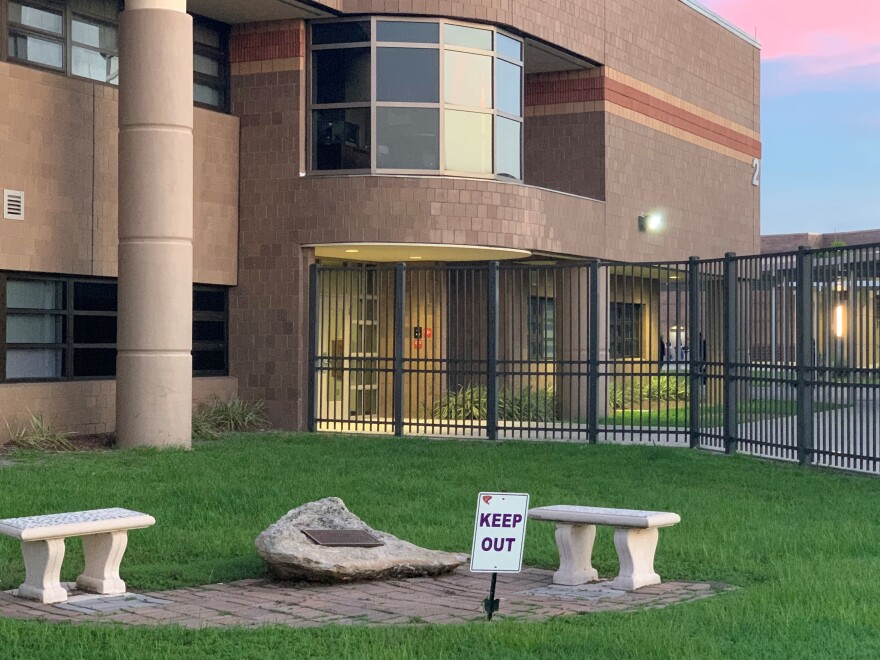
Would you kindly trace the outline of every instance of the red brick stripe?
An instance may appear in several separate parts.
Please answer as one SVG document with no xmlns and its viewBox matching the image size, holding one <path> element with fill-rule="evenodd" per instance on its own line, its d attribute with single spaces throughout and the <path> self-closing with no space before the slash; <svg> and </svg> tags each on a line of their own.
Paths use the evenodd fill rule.
<svg viewBox="0 0 880 660">
<path fill-rule="evenodd" d="M 761 157 L 761 142 L 752 137 L 702 117 L 620 82 L 603 76 L 598 77 L 543 81 L 528 81 L 525 98 L 526 106 L 551 105 L 576 102 L 607 101 L 641 114 L 715 143 L 754 157 Z"/>
<path fill-rule="evenodd" d="M 304 32 L 301 23 L 290 25 L 282 25 L 274 22 L 262 24 L 248 24 L 246 30 L 235 30 L 231 36 L 230 55 L 230 63 L 237 63 L 291 58 L 304 56 Z"/>
</svg>

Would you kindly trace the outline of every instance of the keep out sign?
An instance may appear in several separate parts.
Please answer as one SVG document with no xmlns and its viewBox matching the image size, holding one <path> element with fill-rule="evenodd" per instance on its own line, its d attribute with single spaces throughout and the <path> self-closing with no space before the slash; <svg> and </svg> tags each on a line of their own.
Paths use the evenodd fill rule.
<svg viewBox="0 0 880 660">
<path fill-rule="evenodd" d="M 522 493 L 480 493 L 478 499 L 470 569 L 473 572 L 519 573 L 521 569 L 529 499 L 529 495 Z"/>
</svg>

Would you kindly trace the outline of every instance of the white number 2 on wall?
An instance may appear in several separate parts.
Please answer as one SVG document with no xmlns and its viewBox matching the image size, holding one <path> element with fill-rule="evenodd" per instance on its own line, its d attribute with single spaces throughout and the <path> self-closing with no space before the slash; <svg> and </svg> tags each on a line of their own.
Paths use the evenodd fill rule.
<svg viewBox="0 0 880 660">
<path fill-rule="evenodd" d="M 754 174 L 753 175 L 752 184 L 755 186 L 760 186 L 761 167 L 761 163 L 760 159 L 756 158 L 753 161 Z"/>
</svg>

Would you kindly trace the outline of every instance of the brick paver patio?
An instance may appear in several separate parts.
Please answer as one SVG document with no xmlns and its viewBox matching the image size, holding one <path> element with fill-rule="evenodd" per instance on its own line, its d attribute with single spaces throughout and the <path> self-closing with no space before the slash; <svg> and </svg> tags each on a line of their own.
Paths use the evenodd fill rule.
<svg viewBox="0 0 880 660">
<path fill-rule="evenodd" d="M 232 626 L 252 627 L 268 624 L 302 627 L 336 624 L 374 625 L 467 622 L 484 619 L 481 602 L 488 594 L 489 576 L 471 574 L 464 568 L 443 577 L 334 585 L 276 583 L 265 580 L 248 580 L 168 591 L 110 597 L 73 593 L 66 604 L 44 605 L 17 598 L 10 592 L 0 592 L 0 616 L 19 619 L 78 622 L 111 622 L 145 625 L 174 624 L 189 628 Z M 656 608 L 709 597 L 733 588 L 723 584 L 670 582 L 629 593 L 611 589 L 609 580 L 579 587 L 551 586 L 552 571 L 525 568 L 520 575 L 499 575 L 496 597 L 501 598 L 501 610 L 495 617 L 502 619 L 542 620 L 563 615 Z"/>
</svg>

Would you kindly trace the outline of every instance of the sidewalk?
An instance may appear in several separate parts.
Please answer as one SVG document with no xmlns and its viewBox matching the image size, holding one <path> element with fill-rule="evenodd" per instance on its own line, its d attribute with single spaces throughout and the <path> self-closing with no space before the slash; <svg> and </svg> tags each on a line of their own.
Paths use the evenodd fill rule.
<svg viewBox="0 0 880 660">
<path fill-rule="evenodd" d="M 111 622 L 136 625 L 174 624 L 188 628 L 236 626 L 252 627 L 269 624 L 297 627 L 336 625 L 447 624 L 485 620 L 481 603 L 488 595 L 489 575 L 477 575 L 461 568 L 456 573 L 441 577 L 334 585 L 278 583 L 262 580 L 249 580 L 168 591 L 110 597 L 73 592 L 66 604 L 44 605 L 17 598 L 9 592 L 0 592 L 0 617 L 83 623 Z M 733 589 L 721 584 L 670 582 L 629 593 L 611 589 L 609 580 L 578 587 L 551 586 L 552 571 L 526 567 L 519 575 L 499 575 L 496 597 L 501 599 L 500 611 L 494 618 L 538 621 L 564 615 L 657 608 L 705 598 Z"/>
</svg>

